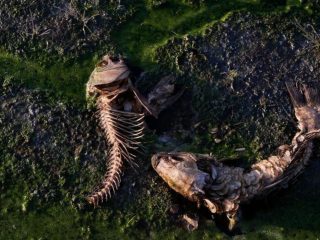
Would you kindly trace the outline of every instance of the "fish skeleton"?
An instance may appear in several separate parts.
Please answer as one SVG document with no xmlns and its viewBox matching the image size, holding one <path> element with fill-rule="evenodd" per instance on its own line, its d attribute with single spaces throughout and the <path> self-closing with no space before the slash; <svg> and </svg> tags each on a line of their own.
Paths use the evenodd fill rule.
<svg viewBox="0 0 320 240">
<path fill-rule="evenodd" d="M 148 99 L 144 98 L 132 83 L 130 77 L 130 70 L 122 58 L 105 55 L 92 72 L 88 82 L 86 91 L 87 97 L 94 97 L 96 101 L 98 119 L 109 147 L 107 163 L 107 170 L 100 187 L 87 197 L 87 201 L 95 207 L 99 205 L 110 197 L 119 188 L 123 166 L 125 161 L 129 162 L 133 166 L 138 164 L 135 163 L 136 153 L 139 149 L 145 126 L 144 117 L 146 113 L 157 117 L 160 112 L 175 101 L 182 95 L 183 91 L 175 91 L 174 78 L 171 76 L 164 77 L 148 95 Z"/>
</svg>

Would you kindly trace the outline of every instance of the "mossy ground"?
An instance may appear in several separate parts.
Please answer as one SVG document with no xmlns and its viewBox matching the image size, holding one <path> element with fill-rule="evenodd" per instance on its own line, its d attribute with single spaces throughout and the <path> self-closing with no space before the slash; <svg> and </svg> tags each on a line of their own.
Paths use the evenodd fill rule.
<svg viewBox="0 0 320 240">
<path fill-rule="evenodd" d="M 150 133 L 151 144 L 139 173 L 133 173 L 128 168 L 122 187 L 117 196 L 104 206 L 95 210 L 83 207 L 81 197 L 90 190 L 103 174 L 103 156 L 93 154 L 93 163 L 83 166 L 82 157 L 75 157 L 75 146 L 69 146 L 68 131 L 56 123 L 52 131 L 56 130 L 54 143 L 59 145 L 52 147 L 52 152 L 46 153 L 40 163 L 28 147 L 35 134 L 30 124 L 10 126 L 5 121 L 1 122 L 0 140 L 0 181 L 1 185 L 0 239 L 184 239 L 228 239 L 229 237 L 216 228 L 215 224 L 204 216 L 200 222 L 200 228 L 191 234 L 173 225 L 168 218 L 168 210 L 173 201 L 182 201 L 163 184 L 150 168 L 149 158 L 157 137 Z M 157 56 L 157 50 L 173 38 L 180 38 L 188 34 L 196 36 L 204 34 L 207 28 L 225 20 L 235 12 L 240 11 L 263 15 L 273 14 L 279 15 L 296 9 L 306 15 L 314 11 L 309 3 L 303 4 L 299 1 L 271 1 L 244 0 L 230 1 L 205 1 L 199 4 L 191 4 L 186 1 L 166 1 L 158 6 L 152 1 L 137 1 L 134 5 L 124 4 L 134 14 L 111 32 L 111 42 L 106 42 L 97 49 L 98 55 L 91 51 L 77 58 L 66 58 L 53 54 L 52 58 L 38 49 L 23 56 L 14 54 L 4 48 L 0 52 L 0 77 L 4 90 L 17 83 L 30 88 L 38 88 L 50 91 L 43 101 L 53 108 L 56 105 L 81 109 L 70 119 L 77 119 L 66 125 L 70 128 L 79 128 L 80 124 L 85 118 L 83 114 L 85 104 L 84 85 L 102 50 L 112 48 L 127 55 L 133 65 L 155 72 L 154 76 L 161 78 L 163 66 L 172 66 L 172 62 L 162 62 Z M 280 196 L 270 198 L 242 220 L 243 228 L 246 234 L 235 237 L 239 239 L 316 239 L 320 237 L 320 218 L 317 203 L 319 192 L 311 190 L 318 187 L 309 180 L 317 177 L 317 172 L 308 170 L 301 183 L 296 185 Z M 220 157 L 239 157 L 233 149 L 245 147 L 247 151 L 240 157 L 252 161 L 259 155 L 257 142 L 239 133 L 233 135 L 221 144 L 214 144 L 214 139 L 208 130 L 214 128 L 217 121 L 210 117 L 202 122 L 205 126 L 191 135 L 179 128 L 175 133 L 177 138 L 188 143 L 182 149 L 200 152 L 212 152 Z M 204 103 L 217 96 L 210 93 L 197 102 Z M 139 187 L 133 188 L 133 194 L 128 194 L 127 186 L 136 181 Z M 49 176 L 51 167 L 58 169 L 62 174 Z M 48 121 L 45 113 L 39 121 Z M 303 193 L 304 183 L 309 185 L 307 191 Z M 55 153 L 59 153 L 57 159 L 51 158 Z M 34 190 L 44 191 L 34 195 Z M 319 170 L 319 166 L 315 163 L 314 168 Z M 205 114 L 206 108 L 202 106 L 202 110 Z M 4 114 L 0 111 L 0 120 Z M 90 134 L 96 134 L 91 128 Z M 64 118 L 57 123 L 65 122 Z M 179 119 L 174 123 L 181 124 Z M 141 173 L 146 174 L 141 178 Z"/>
<path fill-rule="evenodd" d="M 204 3 L 192 5 L 186 1 L 178 0 L 164 1 L 164 3 L 159 6 L 152 7 L 152 1 L 139 1 L 135 6 L 135 13 L 132 19 L 122 25 L 114 32 L 113 37 L 114 43 L 133 61 L 143 67 L 151 67 L 156 64 L 155 55 L 156 49 L 165 44 L 170 39 L 174 37 L 182 37 L 188 34 L 201 34 L 208 27 L 214 24 L 225 20 L 234 12 L 243 10 L 250 11 L 260 14 L 278 11 L 280 12 L 289 11 L 291 7 L 300 6 L 300 1 L 288 1 L 287 4 L 282 1 L 272 1 L 271 5 L 268 1 L 250 0 L 204 1 Z"/>
<path fill-rule="evenodd" d="M 47 65 L 42 65 L 36 61 L 34 61 L 19 57 L 2 50 L 0 53 L 0 73 L 4 80 L 4 84 L 23 84 L 32 88 L 37 88 L 50 90 L 56 98 L 75 104 L 84 106 L 85 100 L 85 84 L 91 71 L 97 61 L 98 56 L 93 56 L 89 58 L 80 59 L 76 61 L 72 60 L 68 62 L 53 62 Z"/>
</svg>

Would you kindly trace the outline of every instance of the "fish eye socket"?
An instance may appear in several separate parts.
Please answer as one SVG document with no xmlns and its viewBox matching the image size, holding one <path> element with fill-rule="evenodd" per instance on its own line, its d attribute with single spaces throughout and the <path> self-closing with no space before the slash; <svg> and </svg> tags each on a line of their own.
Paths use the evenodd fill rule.
<svg viewBox="0 0 320 240">
<path fill-rule="evenodd" d="M 190 168 L 190 164 L 187 162 L 183 162 L 183 167 L 188 168 Z"/>
<path fill-rule="evenodd" d="M 168 160 L 175 165 L 179 163 L 181 162 L 179 161 L 178 161 L 172 158 L 169 158 Z"/>
<path fill-rule="evenodd" d="M 119 62 L 121 60 L 117 57 L 110 57 L 111 61 L 117 63 L 115 62 Z"/>
<path fill-rule="evenodd" d="M 103 67 L 107 66 L 108 64 L 108 62 L 104 60 L 102 61 L 98 64 L 98 66 Z"/>
</svg>

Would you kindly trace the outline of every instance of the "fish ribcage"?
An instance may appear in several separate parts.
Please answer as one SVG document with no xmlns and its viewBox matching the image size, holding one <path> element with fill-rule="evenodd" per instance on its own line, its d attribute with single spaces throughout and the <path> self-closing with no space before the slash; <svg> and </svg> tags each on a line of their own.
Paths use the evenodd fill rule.
<svg viewBox="0 0 320 240">
<path fill-rule="evenodd" d="M 124 161 L 128 161 L 130 165 L 138 165 L 135 161 L 135 153 L 138 149 L 140 144 L 140 140 L 143 136 L 144 124 L 144 114 L 119 111 L 114 109 L 109 105 L 107 100 L 102 97 L 97 101 L 98 107 L 100 125 L 104 132 L 105 137 L 109 147 L 107 163 L 107 170 L 100 188 L 87 198 L 88 202 L 96 206 L 111 197 L 111 196 L 118 188 L 120 184 Z"/>
</svg>

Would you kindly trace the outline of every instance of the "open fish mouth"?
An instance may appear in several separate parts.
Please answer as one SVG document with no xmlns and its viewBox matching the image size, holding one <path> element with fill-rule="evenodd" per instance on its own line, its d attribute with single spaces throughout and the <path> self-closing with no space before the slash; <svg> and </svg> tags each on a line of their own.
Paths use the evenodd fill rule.
<svg viewBox="0 0 320 240">
<path fill-rule="evenodd" d="M 158 154 L 154 154 L 151 159 L 151 163 L 153 168 L 156 169 L 160 161 L 159 155 Z"/>
</svg>

